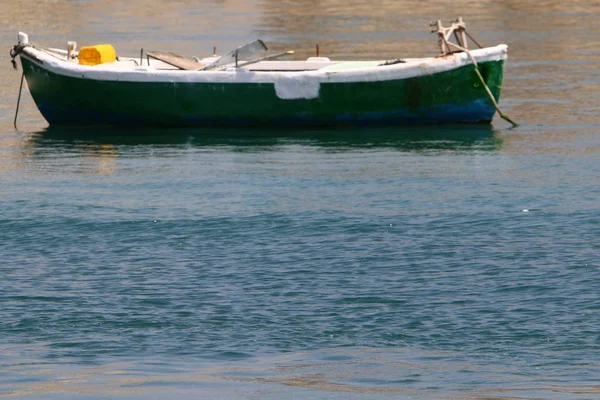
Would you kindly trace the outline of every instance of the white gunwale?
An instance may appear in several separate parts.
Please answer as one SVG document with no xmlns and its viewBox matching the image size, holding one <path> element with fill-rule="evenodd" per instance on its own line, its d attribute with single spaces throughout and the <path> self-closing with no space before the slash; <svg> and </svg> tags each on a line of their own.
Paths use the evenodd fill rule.
<svg viewBox="0 0 600 400">
<path fill-rule="evenodd" d="M 244 68 L 231 68 L 219 71 L 189 71 L 170 69 L 160 69 L 150 66 L 137 66 L 131 61 L 135 58 L 126 58 L 122 61 L 90 67 L 68 62 L 35 47 L 28 46 L 23 49 L 22 56 L 43 62 L 43 68 L 57 74 L 70 77 L 104 81 L 149 82 L 195 83 L 275 83 L 280 79 L 306 80 L 322 83 L 343 83 L 397 80 L 434 74 L 473 64 L 467 53 L 457 53 L 441 57 L 413 59 L 404 59 L 405 62 L 389 65 L 364 66 L 370 62 L 342 61 L 335 65 L 354 62 L 359 67 L 353 68 L 348 65 L 341 70 L 330 69 L 331 63 L 324 63 L 324 68 L 310 71 L 291 72 L 271 71 L 255 71 Z M 478 63 L 493 61 L 507 60 L 507 45 L 503 44 L 470 51 Z M 301 63 L 307 61 L 289 61 L 289 63 Z M 112 65 L 119 63 L 119 66 Z"/>
</svg>

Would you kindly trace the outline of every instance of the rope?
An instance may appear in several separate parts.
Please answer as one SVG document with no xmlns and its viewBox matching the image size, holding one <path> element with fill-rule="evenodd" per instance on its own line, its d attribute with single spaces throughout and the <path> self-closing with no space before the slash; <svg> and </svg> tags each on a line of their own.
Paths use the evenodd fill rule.
<svg viewBox="0 0 600 400">
<path fill-rule="evenodd" d="M 14 120 L 14 127 L 17 128 L 17 120 L 20 102 L 22 91 L 24 79 L 24 70 L 22 73 L 21 79 L 19 92 L 18 99 L 16 107 L 15 115 Z"/>
<path fill-rule="evenodd" d="M 10 49 L 9 53 L 11 58 L 11 63 L 13 67 L 13 69 L 17 70 L 17 64 L 15 60 L 18 55 L 23 52 L 23 49 L 28 45 L 24 45 L 18 44 L 19 45 L 15 45 Z"/>
<path fill-rule="evenodd" d="M 24 48 L 29 46 L 33 47 L 33 44 L 17 44 L 11 48 L 9 53 L 11 58 L 11 62 L 14 69 L 17 70 L 17 64 L 15 60 L 16 57 L 23 52 Z M 25 72 L 23 71 L 21 76 L 19 92 L 16 107 L 14 119 L 13 123 L 15 128 L 17 128 L 17 121 L 20 104 L 22 93 Z"/>
<path fill-rule="evenodd" d="M 15 60 L 18 55 L 21 54 L 26 47 L 30 47 L 42 52 L 46 53 L 56 58 L 63 59 L 69 62 L 68 55 L 63 50 L 46 48 L 37 44 L 33 43 L 29 43 L 25 44 L 21 44 L 15 45 L 10 49 L 10 54 L 12 66 L 16 71 L 17 65 Z"/>
<path fill-rule="evenodd" d="M 472 61 L 474 68 L 475 72 L 486 91 L 492 103 L 498 112 L 500 116 L 515 127 L 520 125 L 514 121 L 507 115 L 502 112 L 491 91 L 485 82 L 485 81 L 479 70 L 477 62 L 471 52 L 467 49 L 453 43 L 449 42 L 448 44 L 454 47 L 459 50 L 464 51 L 469 56 Z"/>
</svg>

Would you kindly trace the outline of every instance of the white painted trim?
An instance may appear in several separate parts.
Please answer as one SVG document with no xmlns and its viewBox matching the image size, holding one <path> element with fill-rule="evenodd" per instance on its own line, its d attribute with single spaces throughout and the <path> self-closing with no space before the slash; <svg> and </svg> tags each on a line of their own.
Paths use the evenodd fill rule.
<svg viewBox="0 0 600 400">
<path fill-rule="evenodd" d="M 370 67 L 327 72 L 319 70 L 296 72 L 275 72 L 251 71 L 241 68 L 237 69 L 233 68 L 222 71 L 197 71 L 159 70 L 142 66 L 123 70 L 108 66 L 99 65 L 91 67 L 67 62 L 32 47 L 24 47 L 23 56 L 43 61 L 43 68 L 58 74 L 71 77 L 105 81 L 132 82 L 166 82 L 189 83 L 275 83 L 282 78 L 296 81 L 305 79 L 313 81 L 311 87 L 317 87 L 322 83 L 342 83 L 396 80 L 428 75 L 451 70 L 466 65 L 470 65 L 471 61 L 466 53 L 459 53 L 440 58 L 406 59 L 404 63 L 382 66 Z M 470 51 L 478 62 L 505 60 L 507 56 L 507 46 L 503 44 L 498 46 Z"/>
</svg>

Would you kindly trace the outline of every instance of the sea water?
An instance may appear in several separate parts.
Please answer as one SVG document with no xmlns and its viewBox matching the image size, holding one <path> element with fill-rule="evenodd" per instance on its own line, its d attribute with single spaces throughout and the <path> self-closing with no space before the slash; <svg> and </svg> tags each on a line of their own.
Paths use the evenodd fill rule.
<svg viewBox="0 0 600 400">
<path fill-rule="evenodd" d="M 319 43 L 322 56 L 370 59 L 436 55 L 436 37 L 427 33 L 430 20 L 463 17 L 477 40 L 487 45 L 507 43 L 510 49 L 500 107 L 522 125 L 515 129 L 498 117 L 491 126 L 462 126 L 317 129 L 184 129 L 48 128 L 25 90 L 16 129 L 12 126 L 21 73 L 11 71 L 8 56 L 0 80 L 0 397 L 11 399 L 226 399 L 472 399 L 497 398 L 600 399 L 600 122 L 600 80 L 597 19 L 600 9 L 588 2 L 450 2 L 385 1 L 367 5 L 362 2 L 262 1 L 210 2 L 40 2 L 11 1 L 1 5 L 2 41 L 8 49 L 21 29 L 35 42 L 58 47 L 73 39 L 81 45 L 111 42 L 119 52 L 135 55 L 141 47 L 204 56 L 216 46 L 224 51 L 259 37 L 273 49 L 294 49 L 300 57 L 310 57 Z"/>
</svg>

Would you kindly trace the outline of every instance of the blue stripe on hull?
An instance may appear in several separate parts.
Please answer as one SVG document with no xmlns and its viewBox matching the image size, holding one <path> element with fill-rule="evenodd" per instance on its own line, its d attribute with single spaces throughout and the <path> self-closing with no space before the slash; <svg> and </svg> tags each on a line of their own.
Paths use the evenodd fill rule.
<svg viewBox="0 0 600 400">
<path fill-rule="evenodd" d="M 166 116 L 162 119 L 150 118 L 142 118 L 124 113 L 109 113 L 86 109 L 67 109 L 59 104 L 43 103 L 38 104 L 38 108 L 46 120 L 52 125 L 129 125 L 209 126 L 247 126 L 251 125 L 268 126 L 321 126 L 350 124 L 355 125 L 381 125 L 392 124 L 409 125 L 451 123 L 490 123 L 496 110 L 487 99 L 480 99 L 464 104 L 450 104 L 428 108 L 406 109 L 389 112 L 373 112 L 358 114 L 338 114 L 327 117 L 302 114 L 287 118 L 271 117 L 267 119 L 253 119 L 233 117 L 214 119 L 199 118 L 187 115 L 180 115 Z"/>
</svg>

